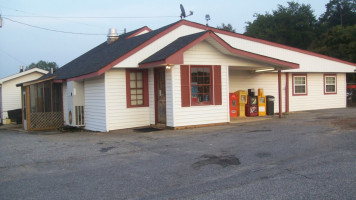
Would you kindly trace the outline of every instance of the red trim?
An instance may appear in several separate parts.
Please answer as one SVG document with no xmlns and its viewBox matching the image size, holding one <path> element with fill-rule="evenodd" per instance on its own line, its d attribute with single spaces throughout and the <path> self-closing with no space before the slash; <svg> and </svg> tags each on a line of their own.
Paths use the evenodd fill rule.
<svg viewBox="0 0 356 200">
<path fill-rule="evenodd" d="M 286 74 L 286 83 L 285 98 L 285 112 L 287 112 L 288 114 L 289 110 L 289 74 L 288 72 L 284 74 Z"/>
<path fill-rule="evenodd" d="M 278 70 L 278 87 L 279 103 L 279 118 L 282 118 L 282 93 L 281 78 L 281 70 Z"/>
<path fill-rule="evenodd" d="M 308 94 L 308 89 L 307 78 L 307 74 L 292 74 L 292 92 L 293 90 L 292 95 L 295 96 L 307 96 Z M 294 77 L 296 76 L 305 76 L 306 84 L 305 82 L 306 87 L 305 90 L 306 88 L 306 93 L 304 94 L 295 94 L 294 81 Z"/>
<path fill-rule="evenodd" d="M 323 83 L 324 91 L 324 95 L 328 95 L 337 94 L 337 75 L 335 74 L 324 74 L 323 77 Z M 331 76 L 335 77 L 335 92 L 328 92 L 327 94 L 326 89 L 326 82 L 325 80 L 326 76 Z"/>
<path fill-rule="evenodd" d="M 147 70 L 143 69 L 126 69 L 126 96 L 127 108 L 143 107 L 147 107 L 149 106 L 149 102 L 148 97 L 149 99 L 148 90 L 148 74 Z M 143 96 L 143 105 L 131 105 L 131 97 L 130 78 L 130 72 L 138 72 L 140 71 L 142 72 Z"/>
<path fill-rule="evenodd" d="M 213 93 L 214 101 L 214 105 L 222 105 L 222 94 L 221 77 L 221 66 L 217 65 L 215 66 L 213 66 L 214 72 L 213 71 L 214 81 L 213 86 L 214 90 Z"/>
<path fill-rule="evenodd" d="M 219 33 L 239 38 L 256 42 L 272 46 L 289 50 L 305 54 L 322 58 L 329 60 L 338 62 L 355 66 L 356 68 L 356 63 L 349 62 L 335 58 L 316 53 L 300 49 L 293 47 L 272 42 L 244 35 L 238 33 L 234 33 L 215 28 L 209 27 L 208 26 L 208 29 L 213 31 Z M 185 22 L 184 25 L 188 25 L 193 27 L 202 29 L 206 30 L 207 28 L 205 25 L 199 24 L 194 22 L 186 21 L 182 21 Z"/>
<path fill-rule="evenodd" d="M 181 106 L 184 107 L 190 107 L 191 103 L 190 104 L 191 99 L 190 90 L 190 66 L 188 65 L 182 65 L 180 66 L 181 84 Z"/>
<path fill-rule="evenodd" d="M 248 58 L 257 60 L 277 65 L 280 65 L 295 69 L 299 68 L 299 64 L 289 62 L 257 54 L 233 48 L 232 46 L 227 43 L 213 32 L 209 31 L 186 46 L 164 60 L 156 62 L 142 64 L 138 66 L 141 68 L 144 67 L 154 66 L 158 63 L 175 64 L 183 64 L 183 53 L 195 45 L 201 42 L 207 38 L 210 37 L 212 38 L 220 44 L 230 52 L 237 55 L 241 55 Z"/>
<path fill-rule="evenodd" d="M 184 20 L 181 20 L 164 31 L 158 34 L 137 47 L 114 61 L 108 65 L 100 69 L 97 73 L 97 75 L 100 75 L 108 70 L 120 62 L 137 52 L 151 43 L 165 35 L 180 26 L 185 25 L 206 30 L 207 28 L 205 25 L 200 24 Z M 260 43 L 277 47 L 310 55 L 330 60 L 351 65 L 356 67 L 356 63 L 353 63 L 341 60 L 323 55 L 296 48 L 267 41 L 260 39 L 254 38 L 240 34 L 226 31 L 210 27 L 208 29 L 213 31 L 219 33 L 231 36 L 248 40 Z M 84 78 L 88 78 L 84 75 L 71 79 L 74 80 L 79 80 Z M 299 65 L 293 63 L 295 66 L 291 68 L 299 68 Z M 284 62 L 286 61 L 281 61 Z"/>
<path fill-rule="evenodd" d="M 117 64 L 134 54 L 143 48 L 147 46 L 158 39 L 170 32 L 183 24 L 179 23 L 181 22 L 177 23 L 165 30 L 151 38 L 129 52 L 115 60 L 106 66 L 102 68 L 98 71 L 99 75 L 105 72 L 110 69 Z"/>
<path fill-rule="evenodd" d="M 347 88 L 350 89 L 356 89 L 356 85 L 347 85 Z"/>
<path fill-rule="evenodd" d="M 166 61 L 156 61 L 156 62 L 141 64 L 140 63 L 140 68 L 147 68 L 151 67 L 156 66 L 166 65 L 167 64 Z"/>
<path fill-rule="evenodd" d="M 80 76 L 67 79 L 67 81 L 71 81 L 82 80 L 82 79 L 95 77 L 100 75 L 102 75 L 98 73 L 100 72 L 94 72 L 92 73 L 91 73 Z"/>
<path fill-rule="evenodd" d="M 151 29 L 146 26 L 142 28 L 137 31 L 124 39 L 128 39 L 136 36 L 140 34 L 145 31 L 149 31 L 147 32 L 153 31 Z"/>
<path fill-rule="evenodd" d="M 148 80 L 148 70 L 144 70 L 143 73 L 143 96 L 144 94 L 143 103 L 146 108 L 147 107 L 149 106 L 149 95 Z"/>
</svg>

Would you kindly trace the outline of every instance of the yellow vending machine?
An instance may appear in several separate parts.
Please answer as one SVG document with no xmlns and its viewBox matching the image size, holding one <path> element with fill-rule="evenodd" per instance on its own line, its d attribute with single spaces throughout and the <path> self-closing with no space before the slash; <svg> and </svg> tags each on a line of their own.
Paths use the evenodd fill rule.
<svg viewBox="0 0 356 200">
<path fill-rule="evenodd" d="M 240 117 L 245 117 L 245 106 L 247 103 L 247 91 L 243 90 L 240 90 L 235 92 L 236 93 L 238 97 L 237 100 L 238 98 L 237 104 L 238 102 L 238 106 L 237 115 Z"/>
<path fill-rule="evenodd" d="M 264 93 L 262 88 L 259 88 L 258 91 L 258 115 L 261 116 L 265 116 L 266 114 L 266 96 L 264 96 Z"/>
</svg>

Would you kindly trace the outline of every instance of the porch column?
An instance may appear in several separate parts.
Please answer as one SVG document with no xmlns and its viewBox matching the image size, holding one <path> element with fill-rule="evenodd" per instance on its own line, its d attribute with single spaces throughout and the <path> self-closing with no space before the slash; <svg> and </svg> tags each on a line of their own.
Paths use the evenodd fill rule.
<svg viewBox="0 0 356 200">
<path fill-rule="evenodd" d="M 286 83 L 285 98 L 285 108 L 286 106 L 285 111 L 287 114 L 289 111 L 289 74 L 288 72 L 284 74 L 286 74 Z"/>
<path fill-rule="evenodd" d="M 282 118 L 282 98 L 281 83 L 281 70 L 278 70 L 278 87 L 279 103 L 279 118 Z"/>
</svg>

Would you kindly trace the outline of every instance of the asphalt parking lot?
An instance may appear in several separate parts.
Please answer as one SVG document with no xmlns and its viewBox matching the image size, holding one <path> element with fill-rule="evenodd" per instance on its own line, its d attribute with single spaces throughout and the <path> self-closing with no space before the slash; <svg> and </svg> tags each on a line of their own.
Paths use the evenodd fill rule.
<svg viewBox="0 0 356 200">
<path fill-rule="evenodd" d="M 356 108 L 345 108 L 291 113 L 280 119 L 276 117 L 267 120 L 218 126 L 173 131 L 167 130 L 148 132 L 150 129 L 136 130 L 121 130 L 108 133 L 86 132 L 77 132 L 61 133 L 57 131 L 31 132 L 0 128 L 0 199 L 172 199 L 356 199 Z"/>
</svg>

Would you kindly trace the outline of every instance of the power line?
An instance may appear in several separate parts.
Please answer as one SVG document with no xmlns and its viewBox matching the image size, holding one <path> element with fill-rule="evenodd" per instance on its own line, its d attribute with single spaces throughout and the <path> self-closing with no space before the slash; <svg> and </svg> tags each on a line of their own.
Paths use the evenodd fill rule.
<svg viewBox="0 0 356 200">
<path fill-rule="evenodd" d="M 126 19 L 145 18 L 176 18 L 180 17 L 178 15 L 176 16 L 56 16 L 40 15 L 33 13 L 25 11 L 12 8 L 4 7 L 3 8 L 16 11 L 16 12 L 20 12 L 30 14 L 32 15 L 2 15 L 6 17 L 33 18 L 46 18 L 65 19 L 117 19 L 121 18 L 123 19 L 128 18 Z"/>
<path fill-rule="evenodd" d="M 177 18 L 177 16 L 38 16 L 14 15 L 2 15 L 5 16 L 9 17 L 26 18 L 46 18 L 65 19 L 133 19 L 158 18 Z"/>
<path fill-rule="evenodd" d="M 42 16 L 38 14 L 34 13 L 21 10 L 11 8 L 3 7 L 3 8 L 11 10 L 18 12 L 25 13 L 25 14 L 29 14 L 32 15 L 27 17 L 35 16 L 39 18 L 41 17 L 55 19 L 59 20 L 70 21 L 71 23 L 75 23 L 84 25 L 89 26 L 101 28 L 106 28 L 102 26 L 89 24 L 81 22 L 74 21 L 66 19 L 62 19 L 58 18 L 48 17 Z M 21 16 L 11 15 L 5 15 L 6 18 L 6 16 L 9 17 L 19 17 Z"/>
<path fill-rule="evenodd" d="M 52 29 L 42 27 L 38 26 L 32 25 L 25 23 L 10 19 L 11 18 L 4 17 L 3 18 L 13 22 L 28 26 L 35 28 L 36 28 L 49 31 L 63 33 L 69 34 L 82 35 L 93 35 L 91 36 L 100 35 L 105 35 L 107 34 L 102 34 L 88 33 L 72 32 L 68 31 L 64 31 Z"/>
<path fill-rule="evenodd" d="M 20 63 L 21 64 L 26 65 L 26 63 L 19 59 L 14 56 L 13 56 L 7 52 L 4 51 L 0 49 L 0 51 L 7 55 L 14 60 Z"/>
</svg>

